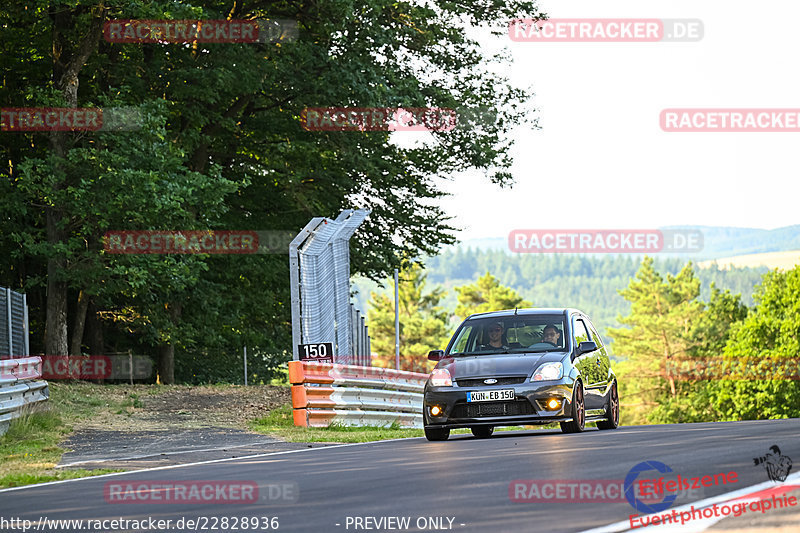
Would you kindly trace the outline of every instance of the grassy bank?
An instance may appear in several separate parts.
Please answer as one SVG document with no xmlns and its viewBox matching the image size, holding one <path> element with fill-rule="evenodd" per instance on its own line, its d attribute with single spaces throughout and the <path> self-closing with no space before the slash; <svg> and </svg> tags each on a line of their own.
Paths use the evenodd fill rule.
<svg viewBox="0 0 800 533">
<path fill-rule="evenodd" d="M 306 428 L 294 426 L 292 416 L 292 407 L 287 405 L 272 411 L 268 416 L 251 422 L 251 429 L 260 433 L 269 434 L 290 442 L 329 442 L 352 443 L 425 436 L 422 429 L 408 429 L 395 426 L 387 428 L 371 427 L 350 427 Z M 496 428 L 494 432 L 531 429 L 550 429 L 559 428 L 558 424 L 550 424 L 546 426 L 517 426 Z M 451 430 L 451 435 L 466 434 L 471 434 L 469 429 Z"/>
<path fill-rule="evenodd" d="M 110 472 L 113 470 L 60 470 L 54 469 L 65 450 L 58 445 L 72 430 L 74 424 L 97 413 L 98 409 L 111 409 L 123 411 L 137 401 L 134 397 L 122 402 L 113 402 L 103 398 L 96 388 L 62 384 L 50 384 L 50 401 L 28 408 L 19 418 L 12 420 L 8 432 L 0 438 L 0 488 L 5 488 L 43 482 L 83 477 Z M 89 393 L 96 390 L 97 394 Z"/>
<path fill-rule="evenodd" d="M 425 435 L 421 429 L 406 429 L 395 426 L 389 428 L 369 427 L 345 427 L 311 428 L 296 427 L 293 422 L 291 405 L 287 405 L 274 410 L 267 416 L 251 422 L 251 428 L 256 432 L 272 435 L 290 442 L 330 442 L 349 443 L 364 442 L 411 437 L 419 437 Z"/>
</svg>

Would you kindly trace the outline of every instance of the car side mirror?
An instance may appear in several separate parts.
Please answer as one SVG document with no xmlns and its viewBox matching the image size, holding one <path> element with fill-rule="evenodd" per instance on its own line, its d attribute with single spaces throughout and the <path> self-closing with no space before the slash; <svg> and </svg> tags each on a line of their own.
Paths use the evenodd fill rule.
<svg viewBox="0 0 800 533">
<path fill-rule="evenodd" d="M 428 353 L 428 359 L 434 361 L 439 361 L 444 358 L 444 351 L 442 350 L 433 350 Z"/>
<path fill-rule="evenodd" d="M 584 341 L 579 344 L 578 349 L 578 355 L 590 352 L 596 351 L 598 348 L 597 344 L 593 341 Z"/>
</svg>

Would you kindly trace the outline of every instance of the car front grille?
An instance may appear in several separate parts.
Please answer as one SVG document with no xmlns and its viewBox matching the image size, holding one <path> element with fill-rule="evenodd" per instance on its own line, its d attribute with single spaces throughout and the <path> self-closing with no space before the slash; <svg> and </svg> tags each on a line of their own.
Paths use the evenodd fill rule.
<svg viewBox="0 0 800 533">
<path fill-rule="evenodd" d="M 491 386 L 502 385 L 512 385 L 524 383 L 527 376 L 513 376 L 511 377 L 507 377 L 493 378 L 497 379 L 497 383 L 490 384 Z M 459 387 L 475 387 L 488 386 L 483 381 L 490 378 L 476 378 L 474 379 L 457 379 L 457 383 Z"/>
<path fill-rule="evenodd" d="M 525 400 L 516 400 L 518 401 L 500 402 L 490 402 L 460 403 L 455 406 L 450 418 L 473 418 L 497 416 L 509 416 L 534 414 L 535 412 L 529 401 Z"/>
</svg>

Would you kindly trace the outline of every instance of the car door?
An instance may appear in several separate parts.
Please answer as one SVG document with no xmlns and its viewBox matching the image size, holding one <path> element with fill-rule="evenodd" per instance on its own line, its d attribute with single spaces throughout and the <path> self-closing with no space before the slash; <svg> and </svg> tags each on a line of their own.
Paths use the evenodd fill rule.
<svg viewBox="0 0 800 533">
<path fill-rule="evenodd" d="M 574 315 L 571 319 L 571 334 L 573 337 L 574 354 L 573 365 L 577 368 L 580 373 L 585 392 L 585 405 L 587 409 L 592 409 L 591 405 L 595 405 L 595 400 L 592 396 L 592 384 L 597 380 L 593 353 L 578 354 L 577 350 L 580 343 L 591 339 L 587 329 L 585 325 L 578 315 Z"/>
<path fill-rule="evenodd" d="M 596 351 L 580 354 L 575 360 L 575 365 L 581 373 L 585 392 L 585 405 L 586 409 L 598 409 L 603 407 L 602 403 L 602 386 L 600 374 L 601 359 Z M 573 318 L 573 332 L 576 351 L 581 342 L 593 340 L 582 316 L 576 315 Z"/>
<path fill-rule="evenodd" d="M 597 354 L 600 360 L 600 364 L 598 366 L 598 383 L 603 391 L 605 391 L 611 381 L 610 368 L 610 354 L 608 349 L 597 332 L 597 330 L 589 319 L 585 317 L 585 321 L 593 340 L 595 341 L 599 348 Z"/>
</svg>

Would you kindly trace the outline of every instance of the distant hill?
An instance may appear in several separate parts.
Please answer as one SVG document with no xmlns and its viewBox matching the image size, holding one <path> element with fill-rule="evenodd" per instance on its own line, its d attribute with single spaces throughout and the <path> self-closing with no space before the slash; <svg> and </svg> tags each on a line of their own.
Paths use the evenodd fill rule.
<svg viewBox="0 0 800 533">
<path fill-rule="evenodd" d="M 783 270 L 791 269 L 800 263 L 800 250 L 795 250 L 791 251 L 773 252 L 764 253 L 740 255 L 699 262 L 697 267 L 704 268 L 716 268 L 726 270 L 733 268 L 743 268 L 766 267 L 770 269 L 777 268 Z"/>
<path fill-rule="evenodd" d="M 641 258 L 624 254 L 615 255 L 593 254 L 511 254 L 506 251 L 456 247 L 448 249 L 439 255 L 425 260 L 428 291 L 439 285 L 448 291 L 441 305 L 452 312 L 457 302 L 455 287 L 471 283 L 488 271 L 504 285 L 512 288 L 537 307 L 576 307 L 588 313 L 603 333 L 607 327 L 618 327 L 617 317 L 628 313 L 631 305 L 619 295 L 619 291 L 626 288 L 641 264 Z M 696 274 L 701 282 L 701 299 L 708 302 L 711 282 L 723 290 L 728 289 L 741 295 L 745 305 L 753 306 L 752 293 L 768 268 L 736 268 L 722 270 L 711 266 L 707 268 L 696 268 Z M 655 259 L 655 267 L 663 275 L 676 274 L 689 260 L 670 254 L 659 254 Z M 382 291 L 374 282 L 360 279 L 354 282 L 357 306 L 368 313 L 367 304 L 371 291 Z"/>
<path fill-rule="evenodd" d="M 800 224 L 769 230 L 750 228 L 720 227 L 710 226 L 667 226 L 658 229 L 667 230 L 685 229 L 703 231 L 704 245 L 702 252 L 690 254 L 660 254 L 663 256 L 689 258 L 696 260 L 704 260 L 750 254 L 773 252 L 790 251 L 800 249 Z M 455 246 L 465 248 L 472 248 L 482 250 L 502 250 L 512 254 L 508 250 L 508 242 L 507 237 L 472 239 L 465 240 Z M 604 254 L 591 254 L 599 256 Z"/>
</svg>

